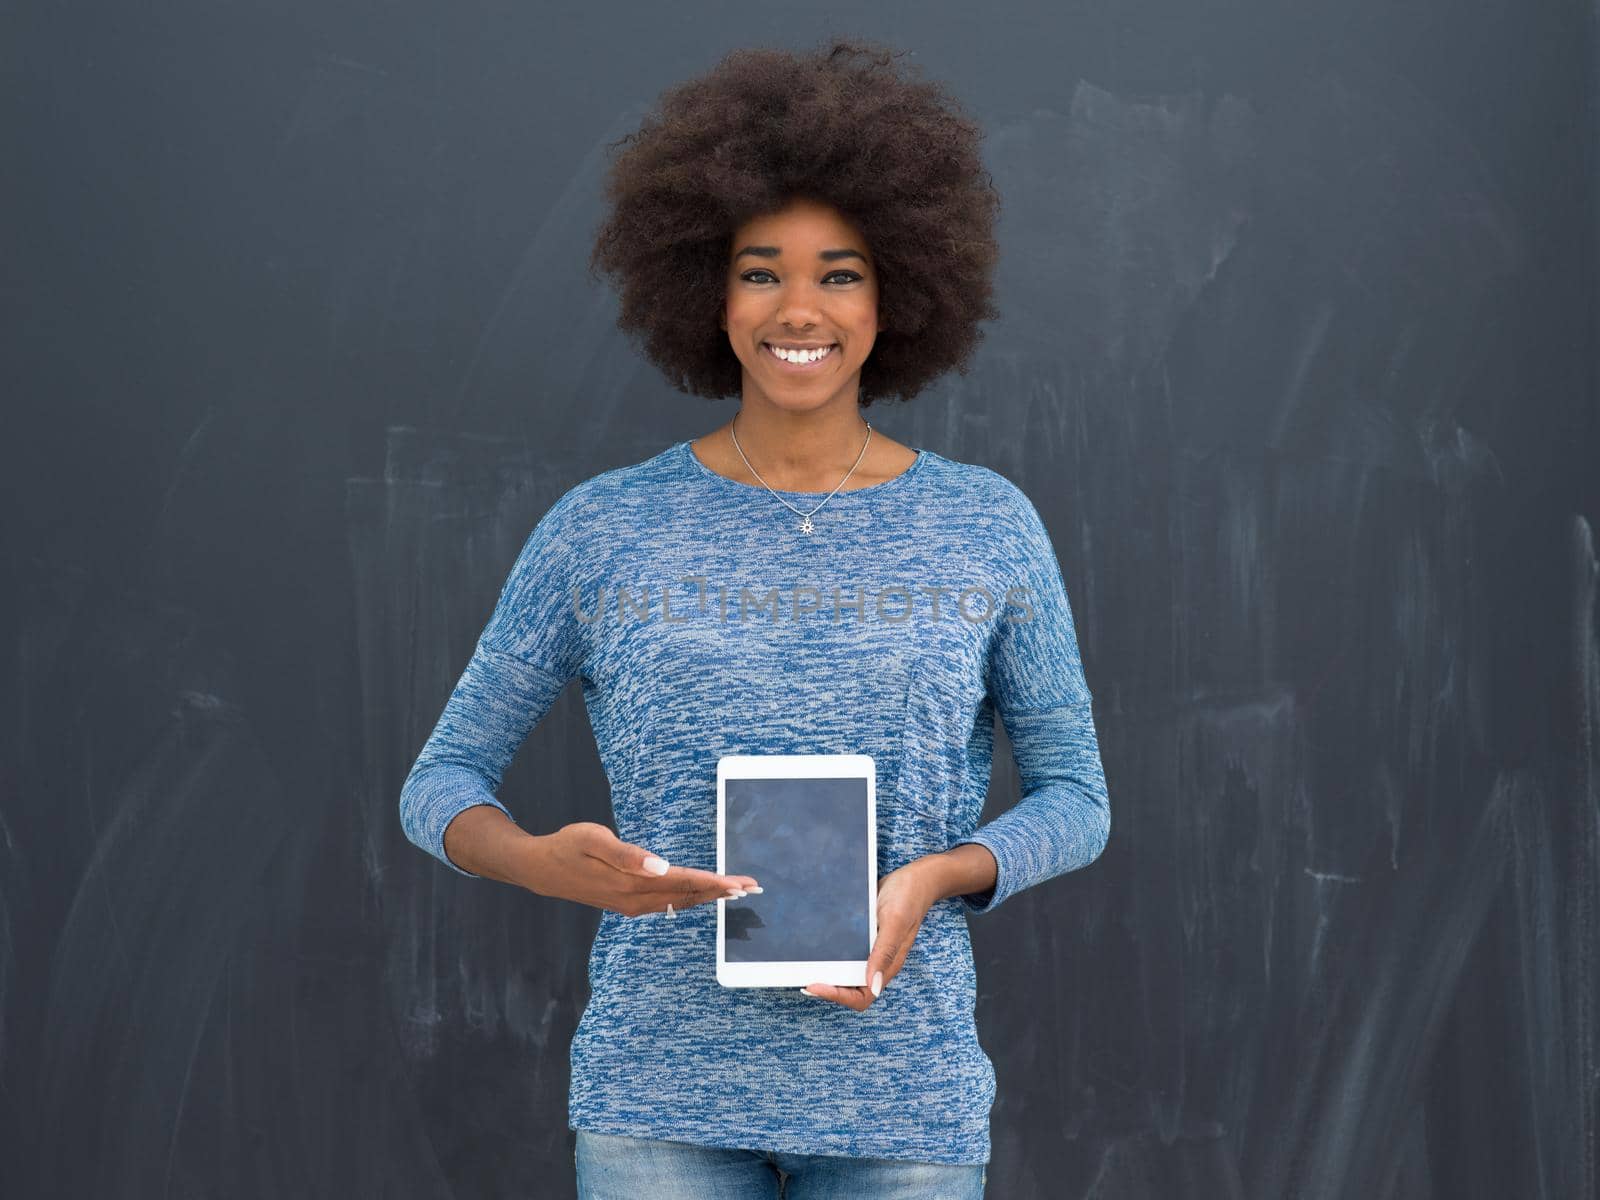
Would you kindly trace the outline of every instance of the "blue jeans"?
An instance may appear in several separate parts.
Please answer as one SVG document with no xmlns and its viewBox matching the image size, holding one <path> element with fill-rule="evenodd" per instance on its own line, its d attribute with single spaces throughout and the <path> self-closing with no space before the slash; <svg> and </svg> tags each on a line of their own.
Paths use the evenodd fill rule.
<svg viewBox="0 0 1600 1200">
<path fill-rule="evenodd" d="M 962 1165 L 709 1147 L 680 1142 L 597 1133 L 580 1129 L 576 1131 L 575 1159 L 578 1200 L 767 1200 L 982 1200 L 987 1173 L 985 1164 Z"/>
</svg>

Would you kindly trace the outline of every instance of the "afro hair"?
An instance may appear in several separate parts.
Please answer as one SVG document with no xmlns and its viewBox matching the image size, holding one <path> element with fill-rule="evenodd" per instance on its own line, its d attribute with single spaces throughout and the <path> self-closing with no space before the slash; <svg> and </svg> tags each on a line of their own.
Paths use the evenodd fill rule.
<svg viewBox="0 0 1600 1200">
<path fill-rule="evenodd" d="M 856 40 L 835 40 L 824 50 L 802 55 L 771 49 L 735 50 L 709 72 L 665 91 L 637 130 L 610 145 L 621 146 L 604 181 L 608 211 L 599 228 L 588 266 L 614 279 L 620 294 L 619 325 L 680 392 L 712 398 L 738 396 L 742 385 L 741 365 L 720 325 L 733 232 L 748 220 L 780 210 L 799 196 L 833 205 L 862 232 L 878 267 L 880 330 L 861 372 L 859 401 L 863 407 L 882 397 L 908 400 L 948 370 L 964 374 L 982 335 L 978 322 L 997 318 L 991 277 L 999 253 L 994 231 L 1000 200 L 980 155 L 981 129 L 939 85 L 896 73 L 897 52 Z"/>
</svg>

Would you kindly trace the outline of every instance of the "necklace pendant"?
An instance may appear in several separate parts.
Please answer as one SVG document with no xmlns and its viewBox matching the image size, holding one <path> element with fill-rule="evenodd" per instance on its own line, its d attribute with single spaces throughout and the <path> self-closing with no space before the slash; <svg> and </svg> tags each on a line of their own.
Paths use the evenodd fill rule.
<svg viewBox="0 0 1600 1200">
<path fill-rule="evenodd" d="M 814 531 L 814 527 L 809 515 L 804 517 L 800 527 L 800 532 L 811 535 Z"/>
</svg>

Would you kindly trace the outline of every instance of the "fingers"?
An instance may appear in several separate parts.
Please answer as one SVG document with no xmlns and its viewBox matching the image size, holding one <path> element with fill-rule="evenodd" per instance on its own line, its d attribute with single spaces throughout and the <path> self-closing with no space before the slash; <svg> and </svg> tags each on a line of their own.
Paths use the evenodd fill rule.
<svg viewBox="0 0 1600 1200">
<path fill-rule="evenodd" d="M 619 869 L 655 882 L 670 891 L 698 891 L 722 893 L 739 888 L 748 889 L 757 886 L 757 881 L 749 875 L 729 875 L 696 868 L 674 866 L 666 859 L 651 853 L 642 847 L 619 843 L 617 853 L 603 856 Z"/>
<path fill-rule="evenodd" d="M 682 908 L 712 900 L 725 893 L 728 889 L 714 883 L 708 887 L 697 879 L 684 879 L 678 889 L 677 906 Z"/>
<path fill-rule="evenodd" d="M 689 868 L 672 868 L 668 875 L 657 880 L 653 887 L 641 881 L 635 892 L 635 915 L 668 912 L 670 907 L 671 915 L 695 905 L 722 899 L 734 899 L 762 891 L 759 885 L 746 886 L 749 876 L 729 875 Z"/>
<path fill-rule="evenodd" d="M 859 987 L 814 983 L 806 985 L 801 991 L 807 994 L 830 1000 L 859 1011 L 864 1010 L 872 1004 L 888 981 L 899 971 L 909 945 L 902 939 L 886 936 L 881 930 L 879 939 L 867 961 L 868 985 Z"/>
<path fill-rule="evenodd" d="M 643 847 L 615 841 L 609 844 L 602 844 L 597 855 L 606 859 L 619 869 L 648 878 L 666 881 L 678 886 L 687 886 L 686 881 L 692 881 L 700 890 L 747 888 L 757 886 L 755 878 L 745 875 L 727 875 L 695 868 L 675 867 L 665 858 L 652 853 Z"/>
<path fill-rule="evenodd" d="M 868 957 L 868 978 L 870 983 L 873 971 L 881 971 L 886 979 L 899 972 L 911 944 L 904 940 L 894 932 L 880 932 L 879 940 Z"/>
<path fill-rule="evenodd" d="M 612 896 L 602 904 L 632 917 L 675 910 L 716 899 L 761 890 L 754 877 L 672 865 L 668 860 L 645 847 L 621 841 L 610 827 L 596 823 L 577 823 L 562 830 L 575 836 L 584 854 L 600 860 L 631 877 L 620 889 L 613 878 L 606 886 Z"/>
<path fill-rule="evenodd" d="M 807 994 L 835 1002 L 857 1011 L 864 1011 L 876 998 L 869 988 L 824 984 L 826 983 L 812 983 L 800 990 Z"/>
<path fill-rule="evenodd" d="M 724 898 L 741 897 L 758 888 L 747 876 L 723 875 L 713 872 L 688 869 L 680 875 L 670 875 L 662 880 L 657 890 L 665 894 L 662 900 L 669 899 L 679 908 Z"/>
<path fill-rule="evenodd" d="M 698 885 L 696 881 L 686 882 L 680 892 L 681 899 L 677 902 L 680 907 L 692 904 L 725 899 L 731 900 L 740 899 L 754 892 L 759 894 L 762 890 L 759 886 L 753 887 L 744 886 L 738 882 L 742 877 L 712 876 L 715 881 L 729 880 L 734 882 L 714 882 L 708 887 Z"/>
<path fill-rule="evenodd" d="M 758 885 L 755 879 L 746 875 L 730 875 L 694 868 L 672 866 L 658 879 L 661 886 L 670 890 L 714 892 L 720 894 L 737 889 L 749 889 Z"/>
</svg>

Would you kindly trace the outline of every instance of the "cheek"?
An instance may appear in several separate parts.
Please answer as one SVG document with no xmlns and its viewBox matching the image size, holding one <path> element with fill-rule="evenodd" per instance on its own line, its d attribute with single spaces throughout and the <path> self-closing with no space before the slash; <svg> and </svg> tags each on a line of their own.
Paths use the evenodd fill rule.
<svg viewBox="0 0 1600 1200">
<path fill-rule="evenodd" d="M 722 313 L 723 328 L 733 330 L 747 326 L 755 319 L 755 315 L 748 304 L 742 304 L 737 297 L 731 297 L 724 302 Z"/>
<path fill-rule="evenodd" d="M 875 290 L 871 292 L 863 292 L 860 297 L 860 303 L 856 313 L 856 323 L 858 328 L 873 329 L 877 323 L 880 311 L 879 298 Z"/>
</svg>

